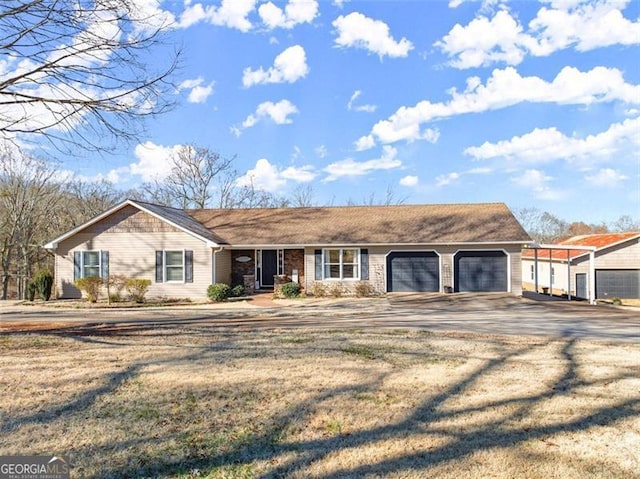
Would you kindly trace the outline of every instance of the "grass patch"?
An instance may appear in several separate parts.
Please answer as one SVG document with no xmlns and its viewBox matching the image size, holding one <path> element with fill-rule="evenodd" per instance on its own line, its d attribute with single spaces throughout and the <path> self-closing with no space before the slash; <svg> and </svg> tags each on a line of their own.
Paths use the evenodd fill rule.
<svg viewBox="0 0 640 479">
<path fill-rule="evenodd" d="M 341 351 L 346 354 L 357 356 L 370 360 L 376 360 L 381 354 L 375 350 L 372 346 L 360 344 L 350 344 L 341 348 Z"/>
<path fill-rule="evenodd" d="M 40 454 L 44 451 L 59 451 L 73 458 L 72 476 L 93 479 L 112 477 L 231 478 L 287 477 L 292 479 L 329 477 L 456 478 L 511 477 L 581 479 L 637 477 L 640 464 L 637 446 L 640 442 L 640 345 L 442 334 L 413 331 L 358 331 L 209 329 L 185 324 L 118 335 L 82 336 L 16 335 L 0 337 L 0 386 L 4 395 L 0 405 L 0 433 L 3 439 L 3 454 Z"/>
<path fill-rule="evenodd" d="M 313 338 L 307 335 L 285 335 L 287 336 L 280 337 L 279 340 L 281 343 L 288 344 L 286 343 L 293 344 L 303 344 L 308 343 L 313 341 Z"/>
</svg>

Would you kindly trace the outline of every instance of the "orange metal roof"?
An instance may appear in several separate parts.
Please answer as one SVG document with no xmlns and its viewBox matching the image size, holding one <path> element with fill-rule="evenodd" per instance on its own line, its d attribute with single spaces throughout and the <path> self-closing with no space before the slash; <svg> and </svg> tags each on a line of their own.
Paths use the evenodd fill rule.
<svg viewBox="0 0 640 479">
<path fill-rule="evenodd" d="M 596 251 L 606 248 L 611 246 L 640 236 L 640 232 L 627 232 L 623 233 L 611 233 L 583 235 L 576 236 L 554 243 L 562 246 L 585 246 L 596 247 Z M 562 261 L 566 261 L 568 251 L 571 260 L 572 259 L 589 253 L 583 250 L 564 250 L 552 250 L 552 259 Z M 542 248 L 538 250 L 538 257 L 542 259 L 549 259 L 549 249 Z M 521 256 L 530 258 L 534 258 L 534 251 L 531 249 L 526 249 Z"/>
</svg>

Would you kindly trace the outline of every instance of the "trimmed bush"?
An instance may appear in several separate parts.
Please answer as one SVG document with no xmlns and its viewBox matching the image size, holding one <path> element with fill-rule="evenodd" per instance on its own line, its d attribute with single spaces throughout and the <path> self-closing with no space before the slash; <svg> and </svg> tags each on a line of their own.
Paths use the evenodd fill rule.
<svg viewBox="0 0 640 479">
<path fill-rule="evenodd" d="M 216 302 L 220 302 L 224 301 L 230 297 L 231 293 L 231 287 L 224 283 L 217 283 L 209 286 L 207 290 L 207 295 L 209 299 Z"/>
<path fill-rule="evenodd" d="M 315 282 L 312 284 L 311 291 L 311 295 L 315 297 L 325 297 L 327 294 L 327 289 L 325 285 L 323 283 L 319 282 Z"/>
<path fill-rule="evenodd" d="M 354 287 L 356 297 L 365 297 L 372 296 L 376 293 L 373 287 L 368 281 L 360 281 L 355 284 L 355 289 Z"/>
<path fill-rule="evenodd" d="M 35 292 L 39 298 L 45 301 L 49 300 L 51 296 L 54 279 L 52 273 L 47 270 L 42 270 L 37 272 L 31 282 L 35 288 Z"/>
<path fill-rule="evenodd" d="M 245 293 L 245 289 L 243 285 L 237 285 L 233 287 L 232 287 L 230 292 L 230 296 L 233 297 L 239 297 L 244 295 Z"/>
<path fill-rule="evenodd" d="M 345 290 L 342 284 L 338 282 L 336 282 L 330 286 L 328 293 L 334 298 L 339 298 L 343 296 L 345 292 Z"/>
<path fill-rule="evenodd" d="M 92 276 L 88 277 L 81 278 L 75 281 L 75 286 L 82 291 L 85 295 L 87 300 L 93 303 L 97 302 L 99 295 L 100 289 L 103 284 L 103 280 L 101 278 Z"/>
<path fill-rule="evenodd" d="M 126 280 L 125 287 L 130 296 L 131 300 L 137 303 L 144 303 L 146 294 L 152 282 L 148 279 L 132 279 L 134 278 Z"/>
<path fill-rule="evenodd" d="M 288 282 L 290 283 L 285 283 L 280 286 L 280 294 L 286 298 L 295 298 L 299 297 L 301 289 L 300 283 L 292 282 Z"/>
<path fill-rule="evenodd" d="M 128 279 L 125 275 L 110 275 L 108 279 L 109 295 L 109 300 L 112 302 L 119 302 L 123 300 L 122 293 L 126 286 Z"/>
</svg>

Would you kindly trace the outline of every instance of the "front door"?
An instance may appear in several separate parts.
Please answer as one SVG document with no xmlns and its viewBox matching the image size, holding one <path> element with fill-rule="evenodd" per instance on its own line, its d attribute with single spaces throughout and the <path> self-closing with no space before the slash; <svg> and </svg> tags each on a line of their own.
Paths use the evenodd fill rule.
<svg viewBox="0 0 640 479">
<path fill-rule="evenodd" d="M 277 273 L 277 250 L 261 250 L 261 260 L 260 283 L 260 287 L 274 287 L 274 277 Z"/>
<path fill-rule="evenodd" d="M 576 297 L 583 299 L 588 299 L 587 288 L 587 277 L 586 273 L 578 273 L 575 275 L 576 283 Z"/>
</svg>

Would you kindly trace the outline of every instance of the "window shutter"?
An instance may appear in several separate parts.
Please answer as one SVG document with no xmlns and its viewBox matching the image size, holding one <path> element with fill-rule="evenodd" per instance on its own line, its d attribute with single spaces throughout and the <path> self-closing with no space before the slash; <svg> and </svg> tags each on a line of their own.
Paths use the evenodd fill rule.
<svg viewBox="0 0 640 479">
<path fill-rule="evenodd" d="M 193 251 L 189 250 L 185 250 L 185 283 L 193 283 Z"/>
<path fill-rule="evenodd" d="M 316 250 L 314 251 L 315 259 L 315 281 L 322 280 L 322 267 L 323 269 L 322 260 L 322 250 Z"/>
<path fill-rule="evenodd" d="M 368 249 L 361 249 L 360 253 L 361 269 L 360 279 L 363 280 L 368 280 L 369 278 L 369 266 Z"/>
<path fill-rule="evenodd" d="M 156 278 L 155 278 L 157 283 L 162 283 L 163 281 L 163 251 L 156 251 Z"/>
<path fill-rule="evenodd" d="M 82 261 L 82 254 L 80 251 L 76 251 L 73 253 L 74 257 L 74 282 L 82 277 L 81 263 Z"/>
<path fill-rule="evenodd" d="M 102 278 L 104 281 L 108 281 L 109 277 L 109 251 L 101 251 L 101 256 Z"/>
</svg>

